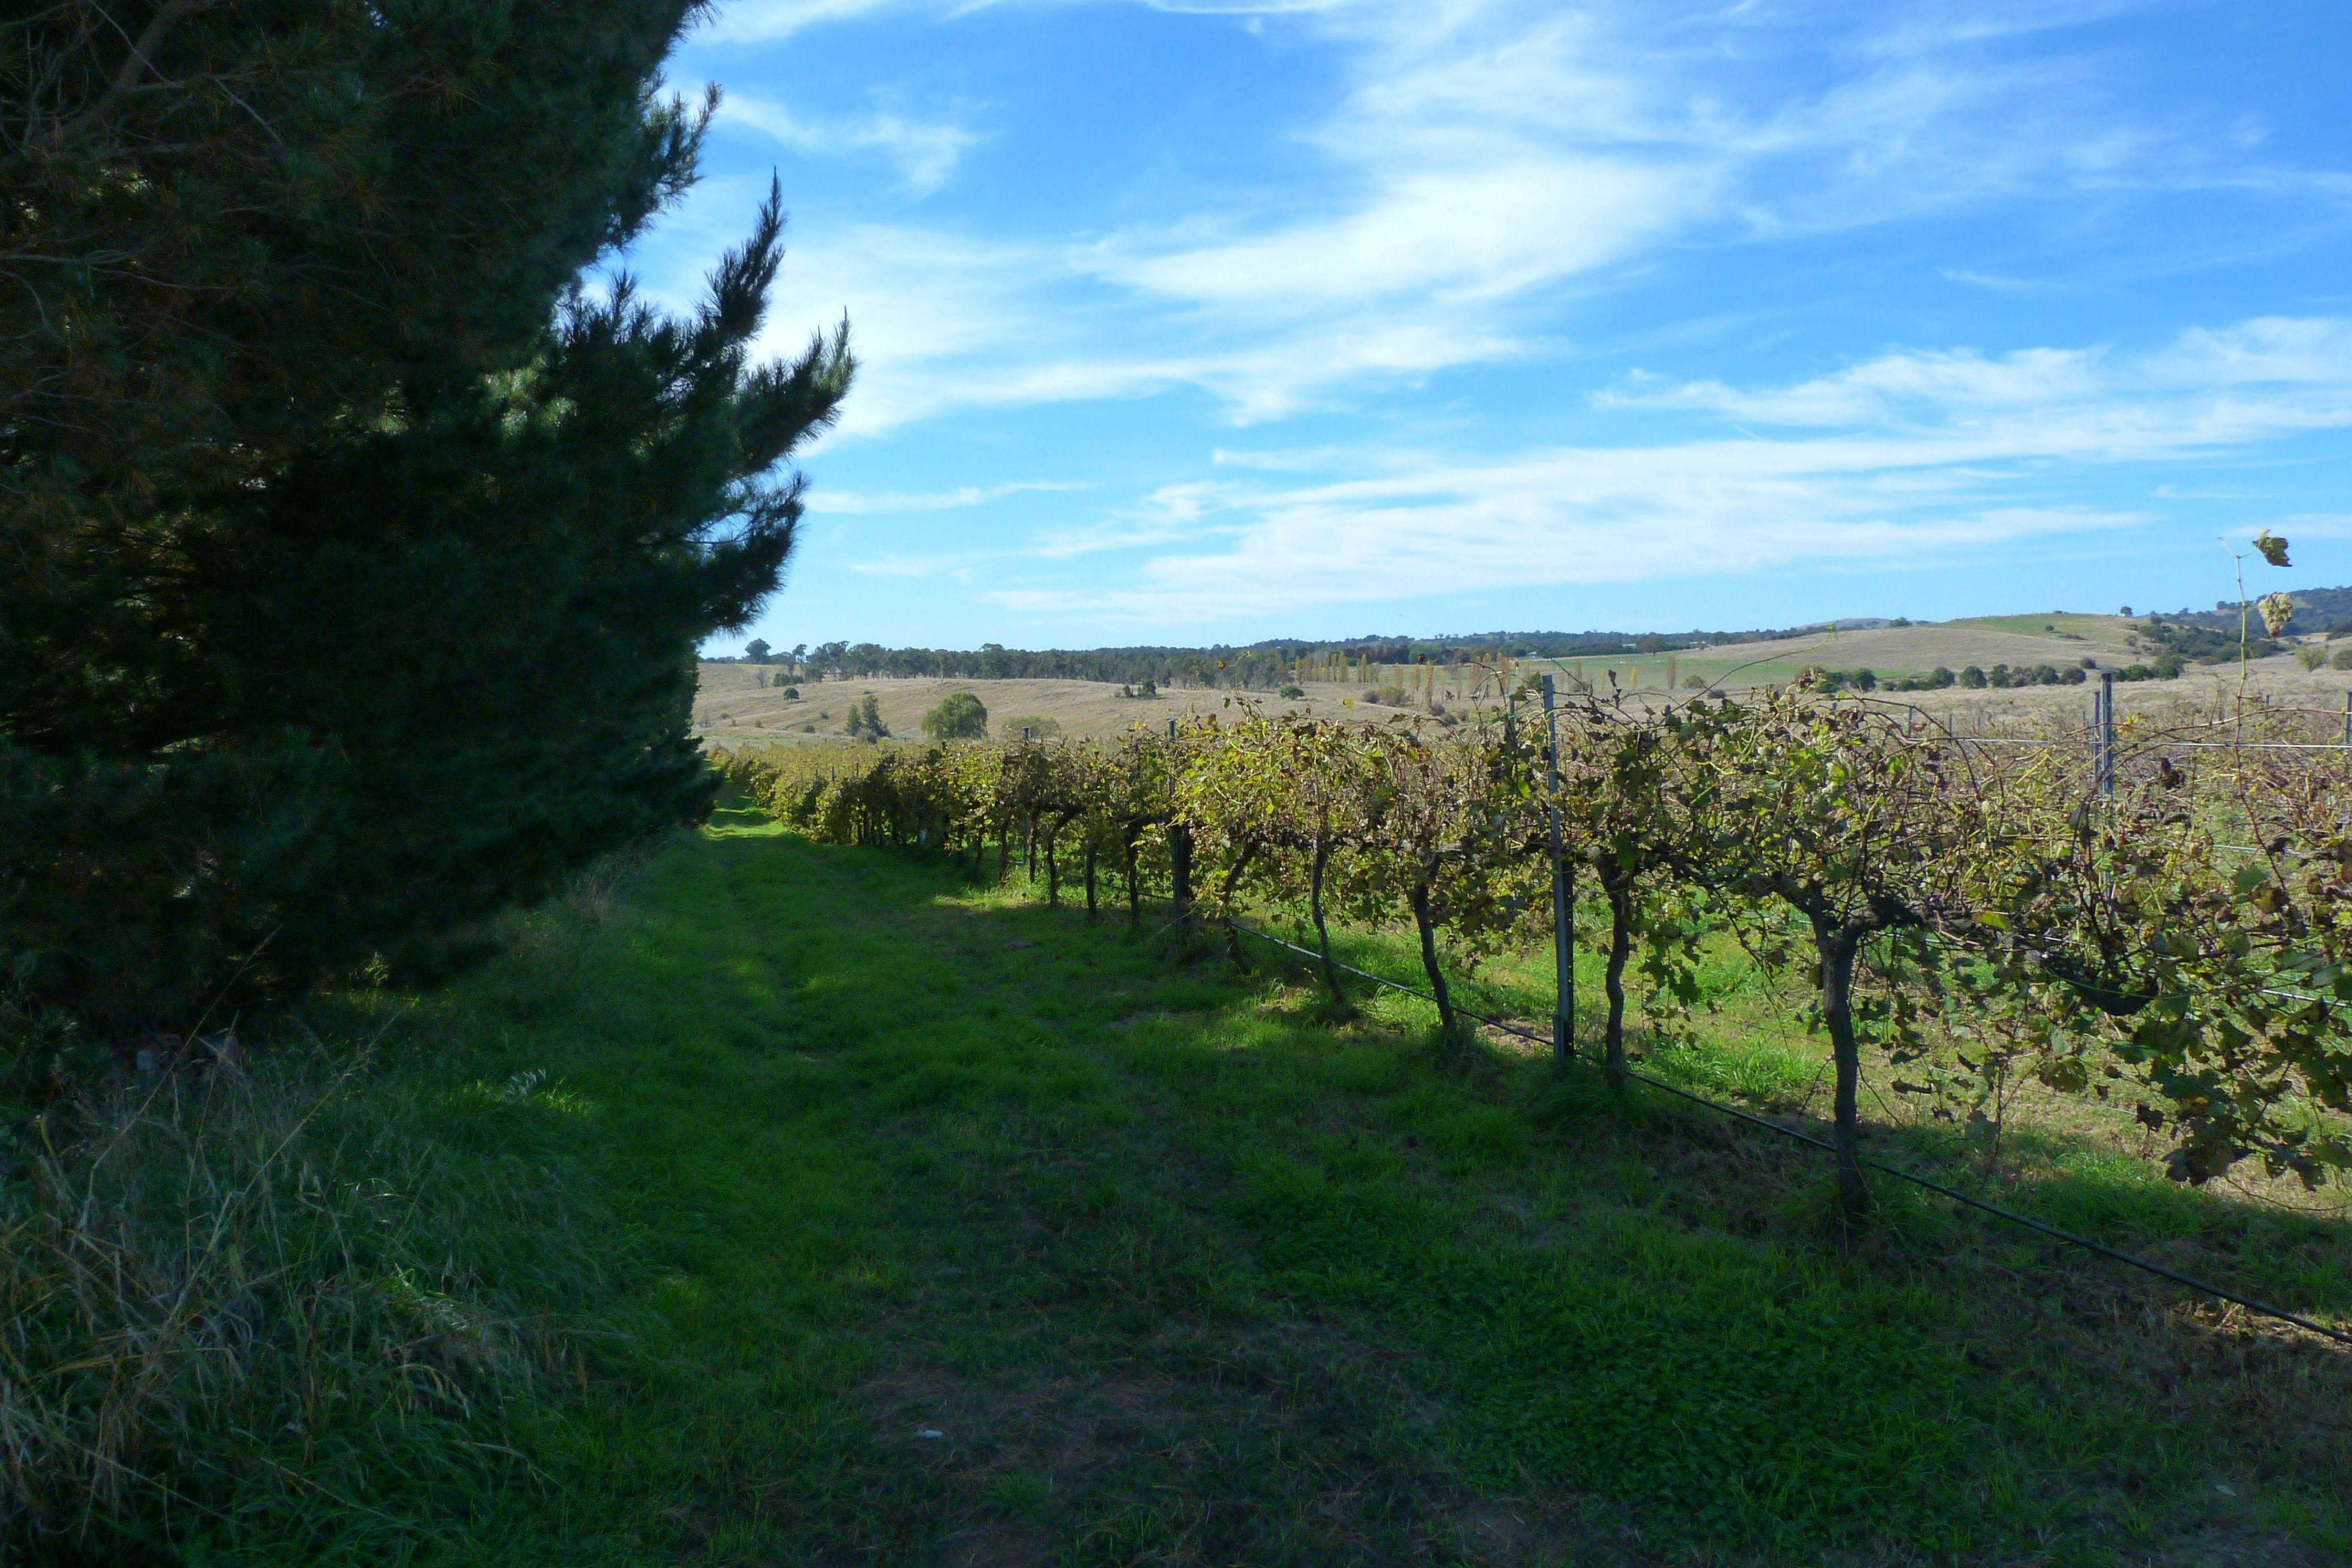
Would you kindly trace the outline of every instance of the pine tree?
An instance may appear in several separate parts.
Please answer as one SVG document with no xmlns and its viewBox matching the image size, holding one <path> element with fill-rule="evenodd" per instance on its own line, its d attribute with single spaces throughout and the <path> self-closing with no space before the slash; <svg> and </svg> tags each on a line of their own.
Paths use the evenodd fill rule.
<svg viewBox="0 0 2352 1568">
<path fill-rule="evenodd" d="M 718 267 L 701 310 L 677 321 L 646 308 L 625 277 L 593 294 L 576 281 L 689 185 L 709 109 L 657 100 L 651 83 L 693 7 L 684 0 L 205 5 L 170 0 L 141 6 L 61 5 L 0 28 L 7 298 L 0 357 L 0 956 L 31 954 L 41 991 L 117 1023 L 184 1028 L 250 993 L 283 992 L 375 956 L 425 968 L 462 950 L 469 921 L 546 889 L 593 854 L 708 810 L 709 779 L 687 733 L 698 641 L 748 622 L 792 554 L 802 481 L 764 476 L 833 416 L 853 370 L 843 329 L 782 366 L 749 360 L 781 258 L 782 214 L 772 192 L 750 240 Z"/>
</svg>

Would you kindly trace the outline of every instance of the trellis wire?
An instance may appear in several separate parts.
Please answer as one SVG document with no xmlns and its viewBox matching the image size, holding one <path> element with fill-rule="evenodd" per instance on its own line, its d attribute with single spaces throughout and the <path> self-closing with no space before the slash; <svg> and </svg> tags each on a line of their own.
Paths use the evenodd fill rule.
<svg viewBox="0 0 2352 1568">
<path fill-rule="evenodd" d="M 1966 1206 L 2264 1316 L 2284 1322 L 2352 1348 L 2352 1334 L 2051 1225 L 1883 1161 L 1864 1157 L 1859 1163 L 1883 1174 L 1944 1196 Z M 1629 1067 L 1625 1075 L 1672 1095 L 1822 1150 L 1834 1150 L 1830 1141 L 1683 1088 Z M 1386 988 L 1434 1003 L 1434 997 L 1413 987 L 1334 959 L 1334 967 Z M 1539 1046 L 1551 1043 L 1533 1032 L 1455 1005 L 1454 1011 L 1481 1024 Z M 1234 921 L 1233 928 L 1295 953 L 1321 961 L 1321 954 L 1268 933 Z"/>
<path fill-rule="evenodd" d="M 2153 748 L 2344 752 L 2352 749 L 2352 743 L 2337 742 L 2183 741 L 2168 739 L 2155 739 L 2141 743 L 2145 747 Z M 1970 737 L 1956 736 L 1948 737 L 1954 744 L 1975 745 L 2011 745 L 2047 747 L 2073 747 L 2080 743 L 2072 739 L 2015 737 Z"/>
</svg>

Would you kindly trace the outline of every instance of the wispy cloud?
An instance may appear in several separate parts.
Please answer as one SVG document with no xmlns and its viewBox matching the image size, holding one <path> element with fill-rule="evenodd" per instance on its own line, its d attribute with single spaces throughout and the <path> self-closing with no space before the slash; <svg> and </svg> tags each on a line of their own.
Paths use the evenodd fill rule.
<svg viewBox="0 0 2352 1568">
<path fill-rule="evenodd" d="M 847 570 L 864 576 L 892 579 L 920 580 L 944 576 L 967 580 L 976 567 L 991 559 L 989 551 L 962 551 L 934 555 L 894 553 L 879 557 L 845 561 Z"/>
<path fill-rule="evenodd" d="M 2105 349 L 2032 349 L 1990 358 L 1968 350 L 1889 354 L 1790 387 L 1738 390 L 1716 380 L 1658 387 L 1640 379 L 1595 398 L 1602 406 L 1706 411 L 1762 425 L 1942 428 L 1985 448 L 1988 455 L 2064 455 L 2095 460 L 2179 453 L 2352 423 L 2352 322 L 2336 319 L 2265 318 L 2221 329 L 2192 329 L 2155 352 L 2119 356 Z"/>
<path fill-rule="evenodd" d="M 803 117 L 779 102 L 736 91 L 723 98 L 719 111 L 722 120 L 745 126 L 803 156 L 824 158 L 877 158 L 898 167 L 904 187 L 913 194 L 926 194 L 944 185 L 965 152 L 981 140 L 979 133 L 954 122 L 922 120 L 882 110 L 848 118 L 815 119 Z"/>
<path fill-rule="evenodd" d="M 1917 569 L 2055 536 L 2114 531 L 2152 520 L 2146 510 L 2081 502 L 2067 492 L 2084 469 L 2126 463 L 2188 462 L 2309 430 L 2352 427 L 2352 324 L 2330 320 L 2262 320 L 2190 332 L 2151 354 L 2046 349 L 1990 360 L 1960 353 L 1886 356 L 1830 378 L 1780 388 L 1733 389 L 1713 382 L 1647 395 L 1650 405 L 1783 427 L 1792 434 L 1543 448 L 1476 462 L 1365 455 L 1372 476 L 1286 486 L 1249 480 L 1188 486 L 1173 494 L 1195 547 L 1150 557 L 1121 590 L 1076 595 L 1054 584 L 1008 585 L 994 596 L 1007 607 L 1037 613 L 1120 612 L 1144 620 L 1215 622 L 1326 604 L 1400 600 L 1530 586 L 1623 582 L 1813 563 L 1826 570 Z M 1297 466 L 1293 454 L 1274 453 L 1269 473 Z"/>
<path fill-rule="evenodd" d="M 1034 558 L 1055 559 L 1129 549 L 1179 539 L 1196 543 L 1218 534 L 1234 531 L 1235 524 L 1216 521 L 1217 515 L 1229 510 L 1234 492 L 1231 487 L 1212 482 L 1187 482 L 1159 486 L 1136 506 L 1123 508 L 1104 521 L 1081 528 L 1052 529 L 1040 537 L 1024 552 Z"/>
<path fill-rule="evenodd" d="M 705 37 L 728 43 L 782 39 L 815 25 L 853 20 L 891 10 L 910 11 L 929 8 L 908 4 L 906 0 L 731 0 L 716 10 L 707 26 Z"/>
<path fill-rule="evenodd" d="M 1891 9 L 1859 0 L 732 0 L 715 32 L 831 49 L 881 79 L 863 112 L 820 115 L 781 90 L 737 95 L 722 130 L 764 165 L 774 147 L 896 172 L 814 178 L 780 293 L 776 350 L 798 346 L 801 322 L 848 310 L 863 368 L 838 432 L 875 488 L 814 495 L 816 510 L 866 516 L 984 507 L 1034 486 L 987 483 L 1002 474 L 1055 476 L 1072 425 L 1045 405 L 1156 399 L 1098 504 L 1025 523 L 1009 507 L 952 532 L 950 554 L 875 555 L 851 570 L 904 582 L 963 574 L 983 591 L 958 601 L 1074 617 L 1261 623 L 1307 607 L 1810 565 L 1825 573 L 2016 558 L 2233 503 L 2248 464 L 2311 456 L 2299 434 L 2352 428 L 2352 328 L 2305 275 L 2225 273 L 2344 233 L 2352 183 L 2301 105 L 2154 92 L 2177 77 L 2172 25 L 2132 30 L 2170 0 L 1932 0 Z M 1212 69 L 1264 39 L 1246 95 L 1127 106 L 1009 73 L 992 86 L 950 20 L 1001 47 L 1089 5 L 1102 38 L 1198 40 Z M 971 443 L 927 443 L 918 425 L 975 413 L 1007 465 L 974 471 Z M 978 118 L 926 93 L 989 90 L 985 168 Z M 2330 503 L 2282 480 L 2277 508 Z M 2199 274 L 2198 288 L 2147 287 L 2158 272 Z M 1117 156 L 1072 144 L 1100 124 Z"/>
<path fill-rule="evenodd" d="M 1024 493 L 1080 491 L 1087 486 L 1079 483 L 1055 481 L 1023 481 L 984 486 L 966 486 L 938 492 L 885 492 L 812 491 L 806 503 L 808 511 L 825 514 L 869 515 L 942 511 L 984 506 Z"/>
<path fill-rule="evenodd" d="M 2027 296 L 2054 293 L 2069 286 L 2053 280 L 2011 277 L 1964 267 L 1939 267 L 1937 274 L 1948 281 L 1967 287 L 2009 295 Z"/>
<path fill-rule="evenodd" d="M 2142 125 L 2101 98 L 2100 61 L 2053 53 L 2011 59 L 1990 44 L 2107 15 L 2116 5 L 1948 7 L 1840 56 L 1769 8 L 1597 5 L 1566 16 L 1532 0 L 1357 0 L 1324 5 L 1172 0 L 1160 7 L 1258 17 L 1326 47 L 1341 69 L 1339 90 L 1319 119 L 1293 127 L 1263 179 L 1152 225 L 1123 225 L 1082 239 L 982 237 L 950 227 L 874 225 L 832 233 L 797 258 L 795 277 L 838 287 L 865 336 L 866 376 L 843 433 L 871 434 L 954 410 L 1203 390 L 1244 423 L 1279 417 L 1453 370 L 1557 354 L 1578 295 L 1673 246 L 1738 245 L 1872 225 L 2001 200 L 2058 198 L 2126 184 L 2251 176 L 2238 132 L 2217 125 L 2211 147 L 2189 148 L 2179 128 Z M 965 125 L 893 113 L 818 121 L 750 97 L 732 109 L 741 123 L 814 155 L 883 157 L 916 192 L 938 187 L 978 139 Z M 772 29 L 876 10 L 880 0 L 800 0 L 728 11 L 728 26 Z M 2036 286 L 1955 267 L 1953 280 L 2011 291 Z M 969 5 L 909 4 L 909 14 L 949 16 Z M 1798 73 L 1754 68 L 1780 57 L 1807 63 Z"/>
</svg>

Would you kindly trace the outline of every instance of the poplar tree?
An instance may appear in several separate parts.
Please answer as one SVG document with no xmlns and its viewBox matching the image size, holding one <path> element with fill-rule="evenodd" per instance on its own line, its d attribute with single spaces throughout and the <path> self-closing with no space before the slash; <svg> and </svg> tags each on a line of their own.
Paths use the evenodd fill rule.
<svg viewBox="0 0 2352 1568">
<path fill-rule="evenodd" d="M 711 787 L 688 732 L 698 643 L 749 622 L 793 552 L 802 480 L 777 465 L 834 417 L 853 370 L 845 328 L 779 365 L 751 358 L 782 256 L 782 215 L 773 190 L 745 243 L 720 261 L 700 308 L 678 319 L 648 307 L 625 276 L 582 283 L 689 188 L 711 107 L 657 97 L 659 66 L 700 7 L 683 0 L 62 1 L 0 21 L 0 954 L 37 993 L 111 1027 L 178 1029 L 372 961 L 427 970 L 468 949 L 471 925 L 629 839 L 702 815 Z"/>
</svg>

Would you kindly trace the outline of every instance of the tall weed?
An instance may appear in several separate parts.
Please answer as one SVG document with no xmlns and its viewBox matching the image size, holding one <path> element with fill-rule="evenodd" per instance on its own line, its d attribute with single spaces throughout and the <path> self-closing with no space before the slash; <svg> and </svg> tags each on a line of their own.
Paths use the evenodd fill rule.
<svg viewBox="0 0 2352 1568">
<path fill-rule="evenodd" d="M 576 1166 L 560 1148 L 578 1108 L 536 1078 L 467 1087 L 442 1070 L 385 1070 L 372 1051 L 337 1051 L 314 1041 L 263 1053 L 250 1066 L 182 1070 L 89 1092 L 8 1127 L 0 1174 L 0 1555 L 119 1562 L 205 1548 L 321 1560 L 394 1556 L 464 1522 L 471 1503 L 530 1478 L 508 1433 L 562 1353 L 559 1315 L 606 1270 Z"/>
</svg>

